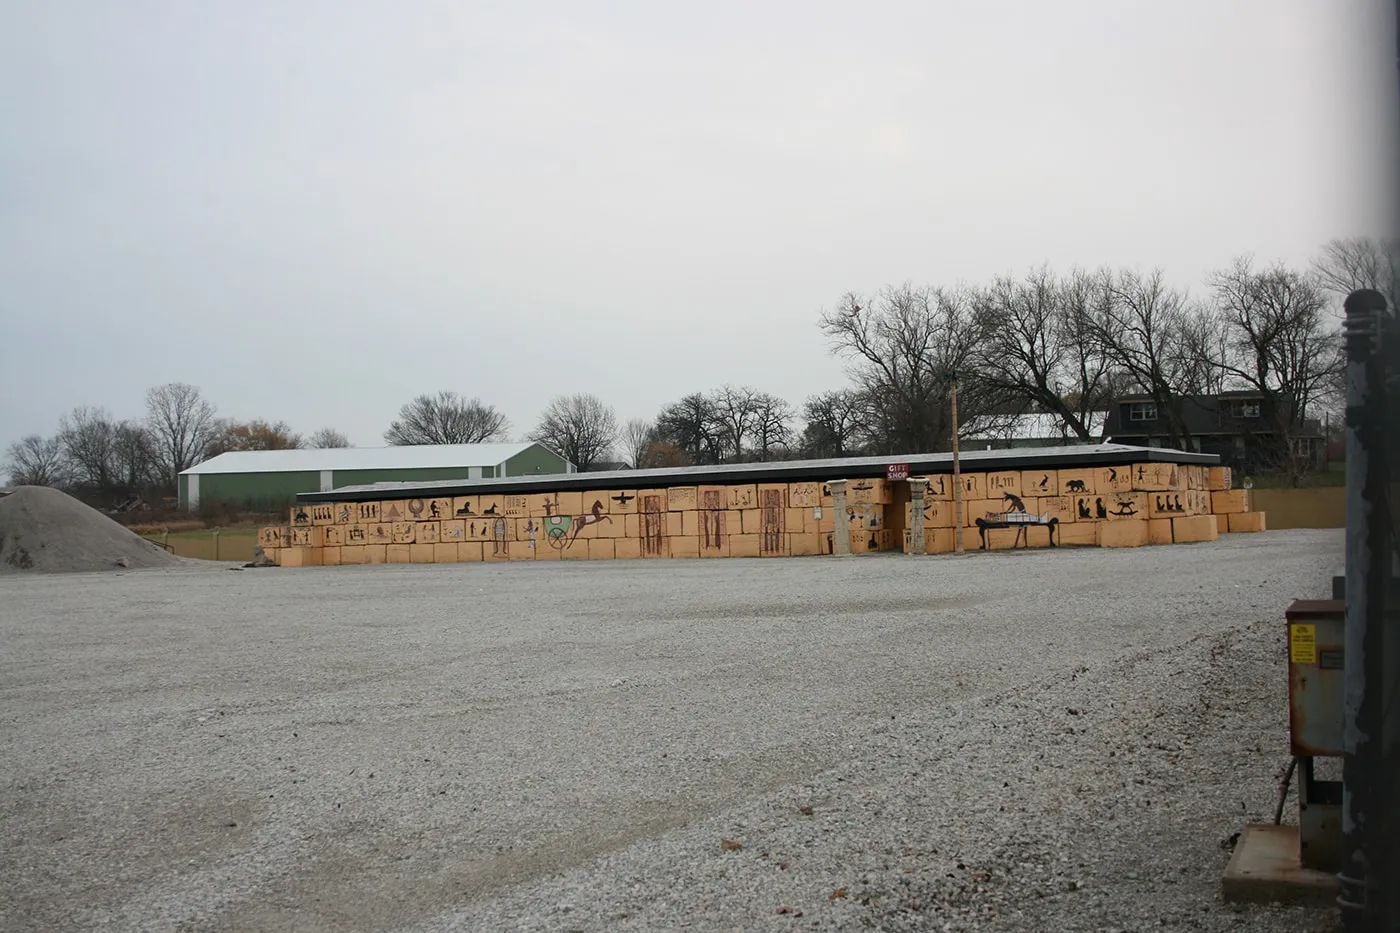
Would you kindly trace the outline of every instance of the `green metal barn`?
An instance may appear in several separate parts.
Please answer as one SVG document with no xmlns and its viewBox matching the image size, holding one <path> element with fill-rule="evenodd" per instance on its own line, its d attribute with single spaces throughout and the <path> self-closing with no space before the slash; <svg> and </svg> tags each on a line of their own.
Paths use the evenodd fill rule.
<svg viewBox="0 0 1400 933">
<path fill-rule="evenodd" d="M 201 503 L 222 502 L 260 507 L 288 505 L 298 493 L 322 492 L 345 486 L 387 482 L 413 482 L 437 480 L 470 480 L 533 476 L 575 472 L 575 467 L 556 452 L 536 442 L 447 445 L 225 452 L 185 471 L 179 475 L 179 503 L 183 509 L 196 509 Z"/>
</svg>

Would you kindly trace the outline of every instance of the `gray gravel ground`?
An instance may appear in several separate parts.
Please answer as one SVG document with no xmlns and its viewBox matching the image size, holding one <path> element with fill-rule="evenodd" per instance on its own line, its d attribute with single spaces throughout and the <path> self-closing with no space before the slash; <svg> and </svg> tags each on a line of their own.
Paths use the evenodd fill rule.
<svg viewBox="0 0 1400 933">
<path fill-rule="evenodd" d="M 1287 756 L 1283 610 L 1292 598 L 1325 595 L 1342 559 L 1340 531 L 1291 531 L 1235 536 L 1207 545 L 937 557 L 348 567 L 230 572 L 222 568 L 0 579 L 0 821 L 0 929 L 302 931 L 881 929 L 1023 931 L 1189 930 L 1322 931 L 1329 912 L 1225 907 L 1217 895 L 1229 835 L 1272 814 L 1274 783 Z"/>
</svg>

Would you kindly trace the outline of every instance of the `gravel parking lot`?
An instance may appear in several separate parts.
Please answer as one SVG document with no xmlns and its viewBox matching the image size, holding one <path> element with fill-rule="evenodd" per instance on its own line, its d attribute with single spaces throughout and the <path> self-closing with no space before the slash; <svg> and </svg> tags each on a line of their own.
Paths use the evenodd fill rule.
<svg viewBox="0 0 1400 933">
<path fill-rule="evenodd" d="M 1032 931 L 1169 930 L 1325 930 L 1327 912 L 1226 906 L 1217 897 L 1231 833 L 1272 815 L 1276 779 L 1287 761 L 1283 611 L 1292 598 L 1325 596 L 1341 563 L 1341 531 L 1291 531 L 1231 536 L 1210 544 L 1113 551 L 1087 549 L 941 557 L 396 566 L 230 571 L 225 567 L 0 578 L 1 929 L 272 931 L 888 929 Z"/>
</svg>

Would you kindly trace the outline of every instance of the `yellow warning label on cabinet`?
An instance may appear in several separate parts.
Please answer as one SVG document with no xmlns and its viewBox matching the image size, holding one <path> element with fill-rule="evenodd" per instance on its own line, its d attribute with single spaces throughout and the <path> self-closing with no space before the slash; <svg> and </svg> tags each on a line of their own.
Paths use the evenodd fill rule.
<svg viewBox="0 0 1400 933">
<path fill-rule="evenodd" d="M 1316 626 L 1312 624 L 1305 624 L 1299 623 L 1290 625 L 1290 659 L 1291 663 L 1312 664 L 1317 664 Z"/>
</svg>

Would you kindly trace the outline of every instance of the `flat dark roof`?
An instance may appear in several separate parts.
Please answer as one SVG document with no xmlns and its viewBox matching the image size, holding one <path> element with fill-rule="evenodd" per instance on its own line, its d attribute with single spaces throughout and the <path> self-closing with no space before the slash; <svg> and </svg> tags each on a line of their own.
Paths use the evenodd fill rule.
<svg viewBox="0 0 1400 933">
<path fill-rule="evenodd" d="M 883 477 L 889 464 L 908 464 L 911 476 L 952 473 L 952 454 L 940 453 L 697 466 L 654 469 L 536 475 L 493 479 L 379 483 L 344 487 L 326 492 L 300 493 L 296 498 L 300 502 L 355 501 L 417 497 L 583 490 L 641 489 L 685 485 L 819 481 Z M 1219 456 L 1172 449 L 1111 444 L 1056 447 L 965 451 L 960 454 L 960 465 L 963 472 L 1116 466 L 1140 462 L 1159 462 L 1218 465 Z"/>
</svg>

